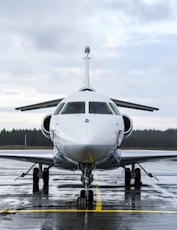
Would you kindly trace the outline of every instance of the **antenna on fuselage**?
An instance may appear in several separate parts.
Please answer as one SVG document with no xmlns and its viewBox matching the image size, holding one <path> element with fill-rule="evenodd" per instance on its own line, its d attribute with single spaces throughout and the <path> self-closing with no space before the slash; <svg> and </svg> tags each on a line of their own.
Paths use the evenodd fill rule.
<svg viewBox="0 0 177 230">
<path fill-rule="evenodd" d="M 89 55 L 90 51 L 90 47 L 88 45 L 85 49 L 85 53 L 86 55 L 84 59 L 85 59 L 85 65 L 86 65 L 85 69 L 85 73 L 84 86 L 86 87 L 90 87 L 89 76 L 89 59 L 90 59 Z"/>
</svg>

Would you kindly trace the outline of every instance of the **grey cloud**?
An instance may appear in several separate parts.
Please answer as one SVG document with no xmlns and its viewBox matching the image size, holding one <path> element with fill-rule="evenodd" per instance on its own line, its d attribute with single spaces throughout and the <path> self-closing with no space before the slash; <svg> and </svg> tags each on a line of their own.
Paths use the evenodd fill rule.
<svg viewBox="0 0 177 230">
<path fill-rule="evenodd" d="M 81 38 L 89 37 L 89 33 L 88 35 L 84 28 L 81 28 L 77 25 L 69 25 L 61 24 L 63 25 L 57 24 L 56 25 L 46 26 L 37 30 L 33 30 L 33 32 L 31 32 L 31 39 L 35 48 L 39 49 L 40 50 L 47 50 L 51 52 L 57 53 L 62 52 L 66 54 L 71 53 L 71 49 L 73 53 L 74 52 L 79 49 L 79 48 L 82 42 L 83 44 L 83 39 Z"/>
<path fill-rule="evenodd" d="M 22 102 L 20 101 L 40 100 L 49 93 L 49 97 L 55 99 L 56 95 L 66 95 L 78 90 L 82 86 L 84 71 L 83 57 L 85 45 L 91 45 L 91 61 L 90 65 L 91 75 L 91 84 L 97 91 L 109 96 L 125 99 L 137 99 L 150 102 L 156 107 L 156 102 L 162 103 L 163 101 L 167 101 L 167 94 L 171 97 L 175 95 L 177 82 L 176 78 L 177 72 L 176 65 L 177 43 L 177 36 L 174 34 L 165 35 L 168 29 L 164 28 L 163 34 L 158 33 L 158 24 L 161 32 L 163 29 L 163 20 L 165 20 L 166 25 L 171 24 L 171 32 L 175 23 L 175 19 L 172 26 L 169 19 L 173 18 L 176 7 L 172 8 L 174 1 L 153 1 L 149 2 L 144 0 L 102 0 L 87 1 L 79 0 L 74 1 L 66 0 L 40 0 L 36 1 L 32 0 L 18 0 L 14 1 L 10 0 L 0 0 L 0 51 L 0 83 L 1 87 L 0 91 L 1 95 L 5 93 L 3 89 L 7 89 L 6 96 L 12 92 L 12 104 L 17 104 Z M 115 44 L 113 39 L 113 46 L 110 45 L 111 41 L 108 38 L 105 43 L 105 36 L 111 38 L 115 38 Z M 13 89 L 19 96 L 13 98 Z M 8 111 L 8 108 L 1 108 L 0 111 Z M 174 108 L 170 113 L 177 114 Z M 156 33 L 149 32 L 157 29 Z M 108 55 L 113 51 L 115 55 Z M 120 41 L 124 42 L 123 46 Z"/>
<path fill-rule="evenodd" d="M 16 39 L 15 43 L 19 43 L 21 45 L 25 48 L 30 49 L 35 49 L 44 50 L 52 52 L 56 52 L 60 51 L 67 52 L 73 51 L 79 48 L 80 45 L 86 40 L 90 40 L 91 36 L 88 30 L 89 24 L 89 20 L 92 16 L 92 10 L 94 9 L 90 3 L 84 3 L 80 0 L 74 1 L 51 1 L 43 0 L 35 1 L 25 1 L 18 0 L 13 2 L 7 0 L 7 2 L 3 2 L 2 6 L 3 6 L 0 10 L 0 17 L 1 21 L 0 24 L 3 30 L 7 36 L 10 35 Z M 12 46 L 17 44 L 12 44 L 12 41 L 8 41 Z"/>
<path fill-rule="evenodd" d="M 168 18 L 173 18 L 174 15 L 171 4 L 171 1 L 167 1 L 161 0 L 163 1 L 158 1 L 151 3 L 146 2 L 142 0 L 127 1 L 123 0 L 112 0 L 112 7 L 116 10 L 118 11 L 120 16 L 122 15 L 126 16 L 126 19 L 130 21 L 137 21 L 142 23 L 146 23 L 152 21 L 166 20 Z"/>
<path fill-rule="evenodd" d="M 104 66 L 99 63 L 100 71 L 105 72 L 99 76 L 98 75 L 96 80 L 100 91 L 102 89 L 106 94 L 109 89 L 114 97 L 117 96 L 130 97 L 136 97 L 151 98 L 152 102 L 156 96 L 160 102 L 166 100 L 167 96 L 174 97 L 176 93 L 177 77 L 176 79 L 177 73 L 176 57 L 177 51 L 177 34 L 155 34 L 150 36 L 144 37 L 140 34 L 135 34 L 135 36 L 131 35 L 127 41 L 127 45 L 123 47 L 114 48 L 120 54 L 116 57 L 108 58 L 103 56 L 102 62 L 105 63 Z M 112 70 L 109 73 L 108 70 Z M 111 83 L 114 82 L 114 85 Z"/>
</svg>

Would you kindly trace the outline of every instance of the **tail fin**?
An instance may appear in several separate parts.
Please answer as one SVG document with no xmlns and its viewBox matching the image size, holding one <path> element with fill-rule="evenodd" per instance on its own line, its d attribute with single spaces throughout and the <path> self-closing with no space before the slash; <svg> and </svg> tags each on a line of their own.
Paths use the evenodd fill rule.
<svg viewBox="0 0 177 230">
<path fill-rule="evenodd" d="M 89 59 L 90 48 L 88 45 L 85 49 L 85 53 L 86 55 L 84 59 L 85 59 L 85 66 L 86 64 L 85 69 L 85 73 L 84 86 L 86 87 L 90 87 L 89 76 L 89 61 L 90 57 Z"/>
</svg>

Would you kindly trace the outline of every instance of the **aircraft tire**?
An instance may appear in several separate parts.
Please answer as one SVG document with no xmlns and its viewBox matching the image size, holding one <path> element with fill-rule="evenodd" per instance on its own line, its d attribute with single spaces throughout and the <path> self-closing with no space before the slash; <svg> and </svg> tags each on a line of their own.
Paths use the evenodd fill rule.
<svg viewBox="0 0 177 230">
<path fill-rule="evenodd" d="M 130 187 L 131 181 L 131 172 L 129 168 L 126 168 L 125 171 L 125 187 Z"/>
<path fill-rule="evenodd" d="M 142 185 L 141 180 L 141 172 L 140 168 L 136 168 L 135 171 L 136 176 L 135 177 L 135 182 L 134 183 L 135 187 L 140 187 Z"/>
<path fill-rule="evenodd" d="M 48 168 L 44 168 L 43 175 L 43 192 L 44 194 L 48 194 L 49 182 L 49 169 Z"/>
<path fill-rule="evenodd" d="M 40 191 L 39 190 L 39 179 L 38 175 L 39 173 L 39 169 L 38 168 L 34 168 L 33 171 L 33 193 Z"/>
<path fill-rule="evenodd" d="M 85 190 L 81 190 L 80 194 L 80 198 L 86 198 L 86 191 Z"/>
<path fill-rule="evenodd" d="M 79 197 L 78 196 L 77 203 L 77 207 L 80 209 L 85 209 L 87 206 L 87 200 L 85 196 L 85 198 Z"/>
<path fill-rule="evenodd" d="M 92 190 L 89 190 L 88 197 L 88 203 L 91 204 L 93 203 L 93 199 L 94 195 Z"/>
</svg>

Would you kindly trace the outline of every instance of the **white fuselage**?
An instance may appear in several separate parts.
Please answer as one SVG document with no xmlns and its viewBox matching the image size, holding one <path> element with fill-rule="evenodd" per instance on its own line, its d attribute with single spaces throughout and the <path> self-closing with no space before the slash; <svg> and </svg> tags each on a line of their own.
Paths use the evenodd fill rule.
<svg viewBox="0 0 177 230">
<path fill-rule="evenodd" d="M 51 118 L 50 127 L 50 131 L 52 140 L 54 144 L 62 155 L 74 162 L 79 163 L 97 163 L 103 161 L 116 151 L 117 147 L 120 146 L 124 136 L 124 124 L 123 119 L 116 106 L 113 101 L 106 97 L 100 95 L 94 91 L 84 90 L 80 90 L 80 91 L 66 98 L 60 102 Z M 75 110 L 74 106 L 76 106 L 78 110 Z"/>
</svg>

